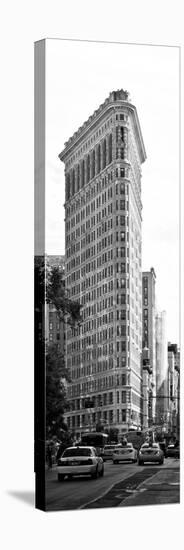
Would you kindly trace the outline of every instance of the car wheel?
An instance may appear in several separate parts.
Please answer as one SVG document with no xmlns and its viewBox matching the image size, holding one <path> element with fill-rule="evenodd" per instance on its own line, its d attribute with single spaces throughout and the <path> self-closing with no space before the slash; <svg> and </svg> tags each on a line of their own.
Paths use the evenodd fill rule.
<svg viewBox="0 0 184 550">
<path fill-rule="evenodd" d="M 72 474 L 69 474 L 68 476 L 68 480 L 72 480 L 73 477 Z"/>
<path fill-rule="evenodd" d="M 59 473 L 58 474 L 58 481 L 60 482 L 64 480 L 64 475 Z"/>
<path fill-rule="evenodd" d="M 141 466 L 143 465 L 143 461 L 139 459 L 138 461 L 138 465 Z"/>
<path fill-rule="evenodd" d="M 159 464 L 162 465 L 164 464 L 164 459 L 160 460 Z"/>
<path fill-rule="evenodd" d="M 97 479 L 98 475 L 98 467 L 97 465 L 96 470 L 93 474 L 92 472 L 91 478 L 92 476 L 92 479 Z"/>
<path fill-rule="evenodd" d="M 104 473 L 104 467 L 102 467 L 102 469 L 100 473 L 99 474 L 100 477 L 103 477 Z"/>
<path fill-rule="evenodd" d="M 113 464 L 118 464 L 118 462 L 119 461 L 115 460 L 114 459 Z"/>
</svg>

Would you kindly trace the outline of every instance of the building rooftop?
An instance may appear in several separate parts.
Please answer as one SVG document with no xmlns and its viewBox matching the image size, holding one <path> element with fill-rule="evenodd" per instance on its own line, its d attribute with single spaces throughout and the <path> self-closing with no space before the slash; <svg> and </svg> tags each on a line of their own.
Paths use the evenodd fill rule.
<svg viewBox="0 0 184 550">
<path fill-rule="evenodd" d="M 65 147 L 66 147 L 73 142 L 76 138 L 80 136 L 80 135 L 87 126 L 90 123 L 96 119 L 97 115 L 99 115 L 102 110 L 109 104 L 115 101 L 119 100 L 128 101 L 129 96 L 128 92 L 121 89 L 122 90 L 113 91 L 109 94 L 108 98 L 106 98 L 104 102 L 100 105 L 98 109 L 94 111 L 94 112 L 73 135 L 73 136 L 70 137 L 68 141 L 64 143 Z"/>
<path fill-rule="evenodd" d="M 84 137 L 86 133 L 100 118 L 101 114 L 104 110 L 114 106 L 114 102 L 123 102 L 122 106 L 126 105 L 134 114 L 134 122 L 137 134 L 139 137 L 139 142 L 141 161 L 142 163 L 146 158 L 146 153 L 143 140 L 140 126 L 137 113 L 136 108 L 130 101 L 130 96 L 128 91 L 121 89 L 110 92 L 109 96 L 105 100 L 83 124 L 78 129 L 64 144 L 64 149 L 59 155 L 60 160 L 63 161 L 71 150 L 74 144 Z"/>
</svg>

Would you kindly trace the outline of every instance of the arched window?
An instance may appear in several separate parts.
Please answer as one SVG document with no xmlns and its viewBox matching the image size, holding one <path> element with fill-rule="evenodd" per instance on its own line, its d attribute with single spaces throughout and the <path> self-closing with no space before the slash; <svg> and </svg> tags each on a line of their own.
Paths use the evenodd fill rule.
<svg viewBox="0 0 184 550">
<path fill-rule="evenodd" d="M 84 161 L 83 159 L 81 166 L 81 187 L 83 187 L 85 182 L 85 166 Z"/>
<path fill-rule="evenodd" d="M 87 183 L 89 182 L 90 178 L 90 155 L 88 154 L 86 163 L 87 175 Z"/>
<path fill-rule="evenodd" d="M 101 168 L 101 148 L 100 143 L 97 147 L 97 174 L 100 172 Z"/>
<path fill-rule="evenodd" d="M 108 142 L 109 148 L 109 163 L 113 162 L 112 161 L 112 134 L 110 134 L 109 139 L 109 144 Z"/>
<path fill-rule="evenodd" d="M 92 153 L 92 179 L 95 175 L 95 150 L 93 150 Z"/>
<path fill-rule="evenodd" d="M 103 162 L 102 160 L 103 164 L 103 168 L 107 167 L 106 166 L 106 139 L 104 139 L 103 144 L 103 156 L 102 154 Z"/>
</svg>

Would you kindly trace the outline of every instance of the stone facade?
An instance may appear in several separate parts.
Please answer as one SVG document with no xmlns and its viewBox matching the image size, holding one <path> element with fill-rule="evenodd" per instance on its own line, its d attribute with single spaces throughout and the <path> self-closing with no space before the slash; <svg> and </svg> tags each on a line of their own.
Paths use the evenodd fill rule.
<svg viewBox="0 0 184 550">
<path fill-rule="evenodd" d="M 132 425 L 138 428 L 141 424 L 141 377 L 142 325 L 142 272 L 141 259 L 142 255 L 141 242 L 142 209 L 141 196 L 141 164 L 147 159 L 136 109 L 130 102 L 126 91 L 119 90 L 111 93 L 99 108 L 68 141 L 59 157 L 65 164 L 65 230 L 66 285 L 71 299 L 79 301 L 82 305 L 82 323 L 80 327 L 67 329 L 66 338 L 66 363 L 71 375 L 71 382 L 68 387 L 68 395 L 70 402 L 70 410 L 66 415 L 69 428 L 78 434 L 89 429 L 95 429 L 97 424 L 118 429 L 120 433 Z"/>
</svg>

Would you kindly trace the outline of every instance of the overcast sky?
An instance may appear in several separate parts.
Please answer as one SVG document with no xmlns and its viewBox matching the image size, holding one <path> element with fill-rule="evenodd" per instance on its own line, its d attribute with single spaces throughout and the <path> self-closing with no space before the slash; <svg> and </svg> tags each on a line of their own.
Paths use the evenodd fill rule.
<svg viewBox="0 0 184 550">
<path fill-rule="evenodd" d="M 167 336 L 169 341 L 179 343 L 179 49 L 172 47 L 148 46 L 52 40 L 47 40 L 46 45 L 46 253 L 51 254 L 65 254 L 64 229 L 64 166 L 57 157 L 68 139 L 98 107 L 109 96 L 110 91 L 122 88 L 129 91 L 131 102 L 136 106 L 146 150 L 147 158 L 142 167 L 142 197 L 143 209 L 142 240 L 143 248 L 142 269 L 146 271 L 153 266 L 156 273 L 156 290 L 158 310 L 165 310 L 167 314 Z"/>
</svg>

